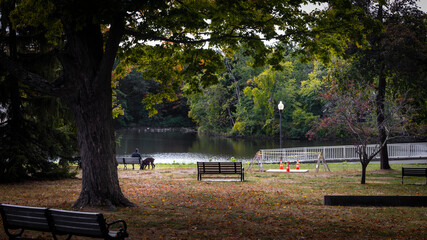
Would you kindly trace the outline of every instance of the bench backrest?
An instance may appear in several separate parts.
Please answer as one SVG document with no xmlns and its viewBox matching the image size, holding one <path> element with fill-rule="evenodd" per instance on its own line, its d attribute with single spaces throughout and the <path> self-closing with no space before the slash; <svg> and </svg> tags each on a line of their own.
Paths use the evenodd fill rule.
<svg viewBox="0 0 427 240">
<path fill-rule="evenodd" d="M 403 167 L 402 170 L 402 175 L 409 176 L 427 176 L 427 168 L 411 168 Z"/>
<path fill-rule="evenodd" d="M 140 158 L 138 157 L 116 157 L 116 161 L 120 164 L 139 164 L 140 162 Z"/>
<path fill-rule="evenodd" d="M 243 170 L 241 162 L 197 162 L 198 170 L 199 172 L 206 173 L 242 173 Z"/>
<path fill-rule="evenodd" d="M 104 216 L 100 213 L 82 212 L 70 211 L 54 209 L 49 209 L 49 216 L 52 220 L 52 225 L 55 234 L 69 234 L 81 236 L 94 237 L 104 237 L 108 235 L 108 232 Z"/>
<path fill-rule="evenodd" d="M 33 207 L 21 206 L 5 204 L 0 204 L 0 210 L 2 217 L 4 221 L 3 222 L 5 229 L 19 229 L 21 228 L 31 230 L 45 231 L 48 232 L 49 230 L 49 226 L 48 221 L 46 215 L 47 208 Z"/>
</svg>

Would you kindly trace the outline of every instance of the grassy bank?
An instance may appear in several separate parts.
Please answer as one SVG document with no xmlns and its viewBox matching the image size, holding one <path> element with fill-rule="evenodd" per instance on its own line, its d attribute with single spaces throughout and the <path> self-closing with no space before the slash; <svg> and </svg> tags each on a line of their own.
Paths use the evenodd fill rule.
<svg viewBox="0 0 427 240">
<path fill-rule="evenodd" d="M 368 169 L 367 184 L 360 185 L 360 165 L 347 163 L 330 164 L 331 172 L 327 172 L 322 169 L 315 174 L 315 164 L 301 164 L 301 169 L 310 169 L 309 173 L 275 174 L 260 172 L 246 173 L 245 182 L 219 181 L 197 181 L 195 165 L 165 164 L 157 164 L 155 170 L 119 170 L 120 183 L 124 194 L 133 202 L 137 204 L 137 208 L 122 208 L 113 212 L 97 209 L 83 209 L 87 211 L 100 211 L 105 213 L 108 220 L 124 219 L 128 224 L 131 239 L 354 239 L 426 239 L 427 232 L 427 212 L 425 208 L 413 207 L 337 207 L 323 206 L 323 196 L 331 194 L 366 195 L 427 195 L 426 178 L 407 177 L 404 182 L 410 184 L 401 184 L 401 165 L 392 165 L 393 171 L 379 171 L 379 164 L 370 164 Z M 31 182 L 0 185 L 0 203 L 68 209 L 77 198 L 80 191 L 81 179 L 70 180 Z M 38 236 L 44 240 L 51 235 L 32 232 L 32 236 Z M 278 168 L 278 164 L 269 166 L 264 165 L 264 169 Z M 0 239 L 6 239 L 5 231 L 0 231 Z"/>
</svg>

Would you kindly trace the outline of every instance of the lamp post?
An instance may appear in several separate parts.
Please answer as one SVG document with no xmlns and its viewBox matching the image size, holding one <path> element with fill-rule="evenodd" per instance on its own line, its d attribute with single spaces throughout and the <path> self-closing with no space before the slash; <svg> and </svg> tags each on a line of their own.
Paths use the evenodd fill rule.
<svg viewBox="0 0 427 240">
<path fill-rule="evenodd" d="M 278 107 L 280 115 L 280 150 L 282 147 L 282 122 L 281 124 L 282 120 L 282 112 L 284 108 L 284 105 L 281 100 L 278 105 Z"/>
<path fill-rule="evenodd" d="M 284 110 L 284 106 L 281 100 L 278 105 L 278 107 L 280 115 L 280 170 L 283 170 L 282 155 L 282 126 L 281 119 L 282 117 L 281 116 L 283 108 Z"/>
</svg>

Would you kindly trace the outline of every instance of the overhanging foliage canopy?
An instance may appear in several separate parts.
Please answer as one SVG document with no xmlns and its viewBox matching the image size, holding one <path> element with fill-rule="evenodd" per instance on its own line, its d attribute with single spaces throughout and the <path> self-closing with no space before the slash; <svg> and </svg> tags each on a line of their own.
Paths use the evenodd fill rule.
<svg viewBox="0 0 427 240">
<path fill-rule="evenodd" d="M 111 73 L 118 51 L 122 63 L 114 75 L 121 76 L 134 66 L 143 71 L 146 78 L 154 78 L 167 86 L 159 95 L 147 97 L 146 101 L 154 102 L 173 97 L 172 89 L 180 86 L 184 80 L 188 91 L 195 91 L 216 81 L 215 71 L 222 66 L 220 50 L 228 56 L 242 44 L 247 50 L 246 54 L 254 56 L 256 67 L 265 63 L 278 67 L 285 50 L 280 45 L 267 47 L 262 40 L 276 39 L 281 43 L 297 43 L 305 56 L 317 55 L 328 62 L 330 52 L 341 53 L 350 40 L 362 46 L 368 29 L 364 27 L 372 24 L 351 0 L 316 1 L 312 0 L 257 0 L 253 1 L 203 0 L 199 1 L 181 0 L 160 1 L 154 0 L 96 0 L 92 1 L 72 0 L 2 0 L 0 6 L 2 26 L 0 32 L 0 63 L 3 70 L 2 76 L 11 75 L 17 80 L 45 94 L 59 97 L 73 112 L 76 123 L 83 171 L 82 192 L 74 207 L 90 205 L 126 206 L 133 205 L 123 195 L 119 186 L 115 158 L 115 143 L 111 117 L 112 105 Z M 53 55 L 59 63 L 60 68 L 51 68 L 49 73 L 55 73 L 52 79 L 43 74 L 33 73 L 23 59 L 27 56 Z M 330 6 L 326 10 L 307 13 L 301 10 L 301 4 L 327 2 Z"/>
</svg>

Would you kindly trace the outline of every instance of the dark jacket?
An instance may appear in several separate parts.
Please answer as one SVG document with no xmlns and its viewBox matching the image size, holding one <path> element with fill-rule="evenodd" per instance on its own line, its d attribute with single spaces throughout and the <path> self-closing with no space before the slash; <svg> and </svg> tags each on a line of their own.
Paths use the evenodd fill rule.
<svg viewBox="0 0 427 240">
<path fill-rule="evenodd" d="M 137 157 L 141 158 L 141 156 L 139 152 L 135 152 L 133 153 L 132 153 L 131 157 Z"/>
</svg>

